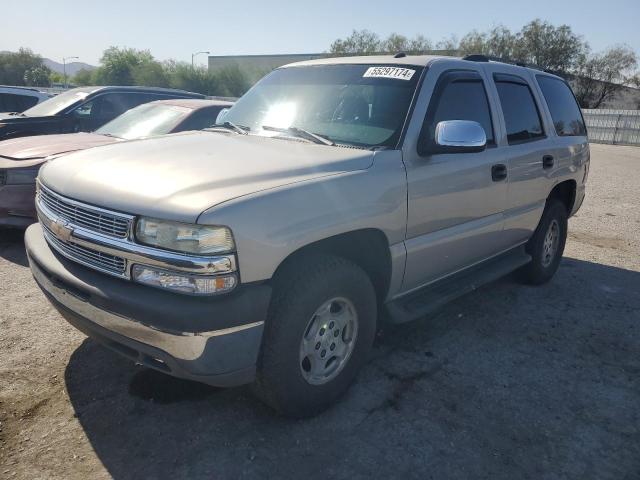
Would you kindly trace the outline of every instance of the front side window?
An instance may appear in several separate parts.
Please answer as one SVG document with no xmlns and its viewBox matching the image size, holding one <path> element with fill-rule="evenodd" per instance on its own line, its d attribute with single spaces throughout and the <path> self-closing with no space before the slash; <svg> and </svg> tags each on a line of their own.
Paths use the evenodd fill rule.
<svg viewBox="0 0 640 480">
<path fill-rule="evenodd" d="M 95 131 L 95 133 L 127 139 L 133 139 L 170 133 L 176 125 L 184 119 L 192 110 L 184 107 L 160 104 L 144 104 L 127 111 Z"/>
<path fill-rule="evenodd" d="M 526 81 L 522 80 L 515 76 L 513 81 L 508 75 L 501 75 L 495 79 L 507 132 L 507 140 L 510 145 L 535 140 L 544 137 L 544 133 L 539 112 L 532 93 Z"/>
<path fill-rule="evenodd" d="M 538 75 L 537 80 L 546 102 L 549 108 L 556 132 L 560 136 L 584 136 L 587 134 L 585 124 L 578 105 L 572 92 L 567 84 L 563 81 L 559 79 L 542 75 Z"/>
<path fill-rule="evenodd" d="M 475 72 L 451 72 L 444 73 L 435 89 L 434 97 L 428 109 L 427 115 L 421 136 L 421 141 L 425 143 L 434 140 L 436 126 L 440 121 L 457 120 L 466 120 L 478 122 L 484 129 L 488 144 L 494 144 L 494 135 L 489 104 L 483 81 Z M 426 146 L 422 144 L 421 149 Z"/>
<path fill-rule="evenodd" d="M 296 127 L 326 138 L 334 142 L 364 147 L 395 147 L 399 139 L 422 69 L 417 66 L 335 65 L 312 65 L 314 66 L 281 68 L 266 76 L 233 105 L 223 120 L 250 128 L 249 133 L 273 137 L 279 133 L 262 127 L 274 127 L 281 130 Z"/>
</svg>

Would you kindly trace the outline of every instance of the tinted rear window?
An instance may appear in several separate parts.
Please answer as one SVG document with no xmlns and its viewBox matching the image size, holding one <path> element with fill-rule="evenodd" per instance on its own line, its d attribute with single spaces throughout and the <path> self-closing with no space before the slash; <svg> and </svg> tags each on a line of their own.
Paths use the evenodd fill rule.
<svg viewBox="0 0 640 480">
<path fill-rule="evenodd" d="M 507 132 L 507 137 L 509 144 L 520 143 L 537 139 L 544 136 L 540 116 L 531 91 L 527 84 L 514 81 L 508 81 L 496 80 L 496 84 L 505 121 Z"/>
<path fill-rule="evenodd" d="M 576 100 L 567 84 L 561 80 L 556 78 L 538 75 L 537 80 L 550 111 L 557 134 L 561 136 L 582 136 L 586 135 L 586 128 Z"/>
</svg>

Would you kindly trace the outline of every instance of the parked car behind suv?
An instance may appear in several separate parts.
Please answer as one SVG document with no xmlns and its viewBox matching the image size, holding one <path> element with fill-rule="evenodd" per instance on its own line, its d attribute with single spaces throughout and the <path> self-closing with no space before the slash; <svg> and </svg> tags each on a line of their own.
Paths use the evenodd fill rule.
<svg viewBox="0 0 640 480">
<path fill-rule="evenodd" d="M 39 103 L 48 99 L 53 95 L 40 91 L 35 88 L 25 87 L 0 86 L 0 112 L 13 113 L 18 113 L 30 108 Z"/>
<path fill-rule="evenodd" d="M 26 136 L 60 133 L 86 132 L 95 130 L 124 112 L 138 105 L 157 100 L 179 98 L 205 98 L 200 94 L 178 90 L 150 87 L 94 87 L 76 88 L 63 93 L 32 107 L 17 115 L 0 114 L 0 140 Z"/>
<path fill-rule="evenodd" d="M 117 142 L 190 130 L 200 130 L 214 124 L 220 111 L 233 105 L 232 102 L 217 100 L 182 99 L 156 101 L 141 105 L 129 110 L 92 133 L 82 133 L 23 137 L 0 142 L 0 227 L 15 227 L 24 228 L 37 220 L 34 201 L 37 175 L 40 168 L 45 162 L 61 155 L 93 147 Z"/>
<path fill-rule="evenodd" d="M 284 414 L 298 417 L 317 413 L 345 392 L 366 360 L 382 315 L 396 323 L 421 317 L 463 293 L 516 269 L 527 283 L 538 284 L 551 280 L 561 260 L 567 232 L 567 220 L 583 203 L 590 155 L 584 122 L 570 87 L 560 78 L 541 71 L 473 57 L 467 59 L 397 55 L 314 60 L 278 68 L 259 82 L 226 113 L 224 126 L 206 131 L 117 144 L 68 155 L 46 164 L 40 172 L 37 205 L 40 223 L 26 230 L 25 243 L 33 275 L 50 300 L 69 322 L 110 348 L 142 364 L 173 375 L 224 387 L 252 382 L 261 398 Z"/>
</svg>

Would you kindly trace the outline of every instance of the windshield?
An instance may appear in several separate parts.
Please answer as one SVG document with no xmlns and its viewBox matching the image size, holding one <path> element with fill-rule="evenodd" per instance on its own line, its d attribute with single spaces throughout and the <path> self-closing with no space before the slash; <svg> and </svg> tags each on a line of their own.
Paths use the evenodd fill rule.
<svg viewBox="0 0 640 480">
<path fill-rule="evenodd" d="M 126 139 L 134 139 L 144 137 L 164 134 L 168 133 L 189 114 L 193 111 L 188 108 L 177 106 L 161 104 L 144 104 L 127 111 L 110 122 L 98 129 L 95 133 L 113 136 Z"/>
<path fill-rule="evenodd" d="M 23 112 L 24 115 L 36 117 L 39 116 L 51 116 L 59 113 L 75 103 L 87 97 L 90 92 L 85 89 L 74 89 L 58 95 L 38 104 L 31 108 Z"/>
<path fill-rule="evenodd" d="M 251 132 L 269 136 L 282 135 L 284 130 L 294 127 L 326 138 L 334 142 L 365 147 L 384 146 L 394 147 L 398 140 L 421 72 L 422 67 L 389 67 L 377 65 L 319 65 L 315 66 L 282 68 L 274 71 L 259 82 L 226 113 L 223 120 L 244 127 L 249 127 Z M 262 127 L 276 127 L 279 132 Z"/>
</svg>

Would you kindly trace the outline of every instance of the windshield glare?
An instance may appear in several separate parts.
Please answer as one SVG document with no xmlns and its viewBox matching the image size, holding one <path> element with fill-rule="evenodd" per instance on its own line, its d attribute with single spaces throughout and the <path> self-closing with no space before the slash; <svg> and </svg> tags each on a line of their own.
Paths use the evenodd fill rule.
<svg viewBox="0 0 640 480">
<path fill-rule="evenodd" d="M 87 97 L 90 91 L 75 89 L 60 94 L 42 102 L 23 112 L 24 115 L 36 117 L 39 116 L 48 116 L 55 115 L 59 113 L 75 103 L 82 100 Z"/>
<path fill-rule="evenodd" d="M 159 104 L 144 104 L 127 111 L 95 131 L 99 134 L 108 135 L 130 140 L 133 139 L 164 134 L 168 133 L 190 113 L 191 109 L 179 106 Z"/>
<path fill-rule="evenodd" d="M 422 68 L 413 66 L 382 68 L 378 65 L 321 65 L 315 66 L 282 68 L 274 71 L 259 82 L 232 107 L 225 116 L 223 120 L 251 128 L 252 133 L 271 136 L 283 134 L 277 132 L 262 130 L 263 126 L 282 128 L 297 127 L 327 138 L 335 142 L 365 147 L 384 146 L 394 147 L 399 138 Z"/>
</svg>

